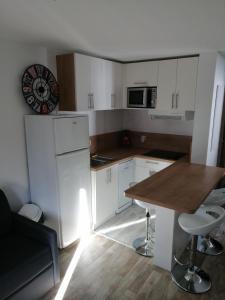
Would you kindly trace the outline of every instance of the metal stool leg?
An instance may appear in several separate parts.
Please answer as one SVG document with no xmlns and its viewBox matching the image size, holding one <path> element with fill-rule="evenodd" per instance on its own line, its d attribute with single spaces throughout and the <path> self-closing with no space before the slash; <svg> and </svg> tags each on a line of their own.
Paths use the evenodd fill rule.
<svg viewBox="0 0 225 300">
<path fill-rule="evenodd" d="M 151 230 L 151 217 L 148 209 L 146 209 L 146 237 L 142 237 L 137 239 L 133 242 L 134 249 L 135 248 L 137 253 L 144 256 L 150 257 L 154 256 L 153 251 L 154 245 L 153 238 Z"/>
<path fill-rule="evenodd" d="M 224 250 L 222 244 L 208 235 L 206 236 L 199 236 L 197 246 L 197 251 L 201 252 L 201 253 L 209 255 L 214 255 L 212 256 L 218 255 L 224 252 Z"/>
<path fill-rule="evenodd" d="M 195 259 L 197 247 L 198 236 L 194 235 L 192 237 L 189 258 L 189 262 L 188 266 L 182 266 L 176 263 L 171 273 L 173 281 L 175 282 L 175 284 L 183 290 L 190 293 L 197 294 L 204 293 L 208 291 L 211 287 L 211 281 L 208 275 L 202 270 L 195 265 Z"/>
</svg>

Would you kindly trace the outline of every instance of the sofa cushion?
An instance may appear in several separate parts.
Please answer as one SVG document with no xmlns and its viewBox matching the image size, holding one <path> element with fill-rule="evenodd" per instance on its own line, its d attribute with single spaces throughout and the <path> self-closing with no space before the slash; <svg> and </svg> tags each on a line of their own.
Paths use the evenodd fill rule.
<svg viewBox="0 0 225 300">
<path fill-rule="evenodd" d="M 12 218 L 10 207 L 7 199 L 3 191 L 0 188 L 0 236 L 2 236 L 6 234 L 10 231 L 11 228 Z"/>
<path fill-rule="evenodd" d="M 46 269 L 52 265 L 52 261 L 51 252 L 49 247 L 34 240 L 21 236 L 15 234 L 11 234 L 1 238 L 0 257 L 0 299 L 4 299 L 9 296 L 28 283 Z"/>
</svg>

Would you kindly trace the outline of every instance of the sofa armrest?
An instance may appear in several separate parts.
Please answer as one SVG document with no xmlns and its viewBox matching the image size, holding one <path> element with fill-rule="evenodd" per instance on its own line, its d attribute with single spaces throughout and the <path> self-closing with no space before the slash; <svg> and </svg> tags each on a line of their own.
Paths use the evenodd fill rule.
<svg viewBox="0 0 225 300">
<path fill-rule="evenodd" d="M 60 279 L 59 266 L 58 249 L 57 244 L 57 235 L 55 231 L 54 230 L 39 223 L 37 223 L 22 216 L 15 213 L 12 214 L 13 218 L 13 229 L 15 232 L 27 237 L 33 239 L 49 246 L 51 250 L 54 268 L 54 279 L 56 285 L 58 283 Z"/>
</svg>

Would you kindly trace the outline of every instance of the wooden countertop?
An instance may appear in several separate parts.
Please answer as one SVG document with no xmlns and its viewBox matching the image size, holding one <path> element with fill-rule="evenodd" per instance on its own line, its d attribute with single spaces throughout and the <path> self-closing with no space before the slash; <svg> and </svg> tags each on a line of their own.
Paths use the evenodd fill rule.
<svg viewBox="0 0 225 300">
<path fill-rule="evenodd" d="M 194 213 L 199 207 L 224 174 L 225 173 L 225 169 L 222 168 L 212 167 L 184 162 L 178 162 L 157 173 L 145 180 L 139 183 L 125 191 L 125 195 L 130 198 L 137 199 L 149 203 L 175 210 L 182 213 Z"/>
<path fill-rule="evenodd" d="M 98 166 L 94 167 L 92 165 L 91 170 L 93 171 L 97 171 L 108 167 L 116 163 L 117 163 L 134 158 L 135 157 L 139 157 L 147 160 L 148 159 L 156 160 L 160 161 L 164 161 L 175 162 L 172 160 L 168 160 L 152 157 L 148 156 L 144 156 L 144 153 L 148 152 L 150 149 L 149 150 L 145 148 L 138 148 L 132 147 L 130 148 L 117 148 L 102 152 L 99 152 L 98 155 L 100 155 L 112 158 L 112 161 L 109 162 L 103 165 Z"/>
</svg>

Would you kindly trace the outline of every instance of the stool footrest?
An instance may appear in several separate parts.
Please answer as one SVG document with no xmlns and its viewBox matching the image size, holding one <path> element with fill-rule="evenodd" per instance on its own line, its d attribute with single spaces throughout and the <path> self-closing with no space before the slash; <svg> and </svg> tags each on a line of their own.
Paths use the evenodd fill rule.
<svg viewBox="0 0 225 300">
<path fill-rule="evenodd" d="M 196 266 L 193 266 L 192 269 L 189 268 L 185 266 L 181 266 L 178 264 L 176 264 L 173 269 L 171 273 L 172 277 L 172 279 L 177 286 L 183 290 L 189 293 L 195 294 L 199 294 L 204 293 L 210 290 L 211 286 L 211 281 L 208 275 L 202 270 Z"/>
<path fill-rule="evenodd" d="M 209 236 L 205 237 L 199 236 L 198 239 L 197 247 L 197 251 L 202 253 L 204 254 L 211 255 L 215 256 L 220 254 L 224 252 L 224 250 L 222 244 L 216 240 Z"/>
</svg>

